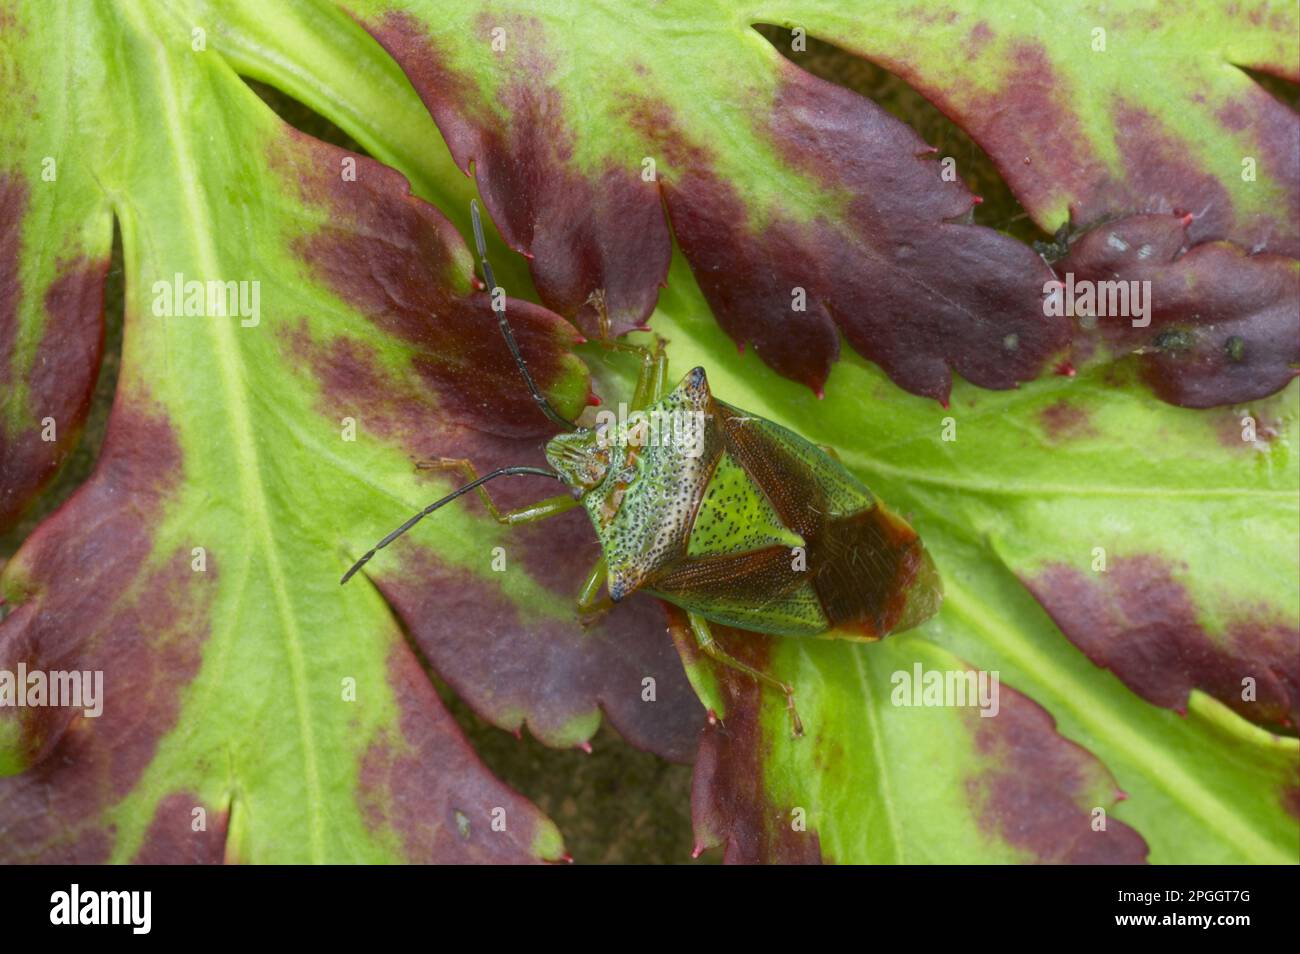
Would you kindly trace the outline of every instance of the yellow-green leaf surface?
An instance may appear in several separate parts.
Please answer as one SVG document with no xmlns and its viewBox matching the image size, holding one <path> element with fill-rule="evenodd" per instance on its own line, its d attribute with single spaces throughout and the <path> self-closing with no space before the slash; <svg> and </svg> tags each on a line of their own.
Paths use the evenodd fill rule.
<svg viewBox="0 0 1300 954">
<path fill-rule="evenodd" d="M 275 117 L 218 51 L 218 24 L 184 5 L 140 0 L 111 4 L 5 2 L 0 5 L 0 209 L 0 339 L 3 349 L 6 492 L 29 495 L 44 477 L 23 464 L 39 455 L 47 422 L 71 438 L 97 366 L 103 291 L 114 218 L 120 227 L 126 275 L 125 330 L 120 376 L 105 444 L 93 476 L 4 566 L 0 669 L 7 674 L 81 672 L 103 691 L 57 707 L 29 693 L 0 714 L 0 858 L 27 861 L 522 861 L 560 857 L 561 837 L 551 822 L 480 763 L 438 698 L 423 665 L 442 651 L 471 674 L 470 703 L 506 729 L 528 725 L 552 744 L 579 744 L 596 729 L 602 705 L 633 741 L 687 759 L 701 718 L 661 622 L 615 619 L 591 632 L 578 627 L 561 584 L 593 556 L 580 545 L 558 562 L 537 538 L 506 542 L 512 573 L 493 574 L 493 545 L 465 533 L 475 514 L 449 512 L 439 535 L 397 552 L 426 573 L 390 581 L 428 600 L 403 621 L 364 577 L 340 589 L 340 572 L 373 541 L 456 479 L 416 471 L 411 457 L 536 458 L 548 425 L 521 388 L 485 295 L 473 290 L 471 258 L 456 230 L 389 168 L 301 135 Z M 534 373 L 569 414 L 587 397 L 586 369 L 568 351 L 577 334 L 547 310 L 515 301 L 510 313 Z M 552 620 L 550 639 L 522 640 L 523 612 Z M 644 677 L 659 677 L 661 706 L 643 706 L 639 688 Z M 449 663 L 440 670 L 453 685 L 464 675 Z M 351 41 L 378 51 L 354 26 Z"/>
<path fill-rule="evenodd" d="M 879 647 L 728 636 L 728 644 L 796 685 L 810 738 L 790 741 L 781 701 L 730 675 L 719 690 L 690 665 L 710 707 L 731 712 L 711 733 L 697 768 L 696 809 L 702 843 L 727 841 L 734 857 L 899 861 L 1295 861 L 1297 851 L 1298 622 L 1296 388 L 1238 403 L 1232 394 L 1268 395 L 1290 379 L 1295 346 L 1296 117 L 1240 70 L 1250 66 L 1293 78 L 1300 72 L 1292 6 L 1261 3 L 1236 8 L 1069 4 L 1062 15 L 1033 4 L 752 4 L 569 7 L 358 0 L 347 5 L 404 65 L 463 168 L 470 165 L 516 247 L 529 251 L 543 298 L 582 321 L 548 273 L 648 229 L 619 203 L 617 181 L 648 155 L 661 161 L 668 214 L 681 246 L 649 324 L 667 337 L 677 372 L 702 363 L 718 396 L 830 445 L 885 501 L 911 515 L 943 572 L 948 595 L 942 615 L 916 633 Z M 1231 241 L 1178 267 L 1180 284 L 1215 274 L 1241 292 L 1266 269 L 1276 288 L 1251 360 L 1280 359 L 1281 380 L 1252 365 L 1191 403 L 1225 405 L 1207 413 L 1157 407 L 1140 383 L 1139 360 L 1090 359 L 1076 376 L 1041 379 L 1002 394 L 954 384 L 949 409 L 901 394 L 885 378 L 927 395 L 903 369 L 926 349 L 915 337 L 898 353 L 859 346 L 884 372 L 850 359 L 835 366 L 822 403 L 737 358 L 705 311 L 790 378 L 817 380 L 800 362 L 823 354 L 813 319 L 764 317 L 793 286 L 817 287 L 820 267 L 849 288 L 872 254 L 836 221 L 825 183 L 805 174 L 811 156 L 839 176 L 834 185 L 882 206 L 911 191 L 863 140 L 851 151 L 837 121 L 851 115 L 863 129 L 876 114 L 777 60 L 749 26 L 760 21 L 798 28 L 891 65 L 968 127 L 1045 230 L 1127 216 L 1177 219 L 1186 244 Z M 893 705 L 894 675 L 922 669 L 998 671 L 1007 706 L 997 718 Z M 788 213 L 839 235 L 846 257 L 777 220 Z M 563 217 L 578 189 L 581 227 L 529 235 L 528 227 Z M 980 313 L 1010 341 L 1013 311 L 986 300 Z M 867 285 L 855 317 L 889 302 L 889 284 Z M 1200 318 L 1186 300 L 1154 331 Z M 1191 360 L 1163 374 L 1193 382 L 1206 363 Z M 926 303 L 920 294 L 901 332 L 916 335 Z M 1253 179 L 1242 176 L 1242 155 L 1267 156 Z M 789 838 L 795 808 L 807 817 L 805 838 Z M 950 320 L 935 326 L 949 343 L 963 339 Z M 606 207 L 619 209 L 622 227 L 607 231 Z M 618 282 L 610 264 L 586 283 Z M 950 252 L 920 263 L 958 266 Z M 802 95 L 815 89 L 811 122 Z M 1196 69 L 1166 76 L 1189 58 Z"/>
<path fill-rule="evenodd" d="M 925 627 L 875 644 L 766 639 L 726 630 L 726 648 L 794 684 L 807 735 L 792 740 L 782 699 L 700 662 L 673 623 L 695 690 L 721 718 L 702 735 L 693 794 L 697 839 L 737 860 L 876 862 L 1294 862 L 1300 849 L 1297 722 L 1300 646 L 1300 388 L 1199 412 L 1157 402 L 1137 362 L 1102 350 L 1074 374 L 1033 378 L 1065 341 L 1038 298 L 1046 266 L 1011 238 L 961 221 L 972 200 L 956 183 L 925 197 L 924 143 L 852 93 L 807 77 L 750 28 L 756 22 L 795 25 L 894 67 L 972 131 L 1039 225 L 1181 212 L 1213 193 L 1190 241 L 1224 239 L 1245 252 L 1295 254 L 1287 154 L 1247 187 L 1237 159 L 1295 124 L 1258 99 L 1238 65 L 1293 74 L 1292 8 L 1246 4 L 1231 22 L 1189 7 L 1186 27 L 1156 29 L 1154 7 L 1130 5 L 1143 30 L 1081 2 L 1054 16 L 1035 5 L 770 3 L 566 5 L 121 0 L 110 9 L 0 2 L 0 93 L 26 105 L 0 119 L 0 350 L 7 460 L 23 460 L 25 502 L 58 460 L 39 438 L 43 417 L 76 422 L 98 359 L 98 299 L 114 215 L 120 224 L 128 284 L 122 379 L 97 473 L 4 568 L 0 668 L 103 668 L 106 712 L 96 720 L 62 710 L 0 712 L 0 851 L 21 859 L 508 860 L 559 856 L 555 828 L 476 763 L 419 668 L 424 661 L 490 721 L 569 746 L 591 735 L 602 707 L 629 739 L 676 758 L 689 758 L 701 714 L 654 603 L 633 600 L 590 633 L 575 625 L 572 602 L 595 547 L 580 513 L 531 529 L 502 529 L 474 502 L 438 513 L 339 591 L 337 575 L 376 538 L 451 484 L 413 471 L 410 457 L 468 456 L 479 469 L 536 461 L 548 427 L 514 377 L 457 232 L 390 170 L 315 142 L 279 124 L 234 72 L 276 84 L 335 122 L 468 232 L 469 166 L 515 257 L 491 240 L 502 283 L 591 329 L 591 292 L 604 291 L 618 331 L 644 321 L 667 339 L 675 377 L 703 364 L 717 397 L 823 443 L 920 532 L 945 582 L 945 606 Z M 587 395 L 572 328 L 522 300 L 509 308 L 534 371 L 567 414 Z M 261 280 L 261 320 L 154 315 L 152 285 L 179 272 L 189 279 Z M 917 670 L 998 678 L 994 706 L 906 705 L 897 687 Z M 631 366 L 584 346 L 606 403 L 629 394 Z M 1113 54 L 1141 40 L 1142 69 L 1093 64 L 1089 23 L 1100 18 Z M 1158 80 L 1169 59 L 1200 63 L 1204 104 Z M 1132 110 L 1153 115 L 1167 143 L 1130 162 Z M 926 295 L 981 275 L 953 313 Z M 1032 75 L 1003 65 L 1027 43 L 1048 67 Z M 1080 131 L 1067 143 L 1033 131 L 1068 113 Z M 524 480 L 499 492 L 508 504 L 555 492 Z M 869 325 L 881 297 L 897 314 L 902 331 Z M 810 291 L 809 324 L 790 313 L 792 285 Z M 72 369 L 70 388 L 54 388 L 49 362 Z M 1241 130 L 1223 114 L 1235 102 L 1251 106 Z M 661 687 L 654 707 L 640 701 L 645 675 Z M 207 809 L 209 837 L 190 828 L 197 807 Z M 859 163 L 863 129 L 880 148 Z M 640 178 L 648 156 L 663 179 Z"/>
</svg>

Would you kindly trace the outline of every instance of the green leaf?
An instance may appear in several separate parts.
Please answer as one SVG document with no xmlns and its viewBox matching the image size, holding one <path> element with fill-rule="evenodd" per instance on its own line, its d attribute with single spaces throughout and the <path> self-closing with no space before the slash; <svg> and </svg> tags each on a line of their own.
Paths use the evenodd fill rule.
<svg viewBox="0 0 1300 954">
<path fill-rule="evenodd" d="M 677 372 L 703 363 L 718 396 L 834 447 L 886 502 L 911 514 L 944 574 L 949 603 L 939 619 L 896 645 L 862 647 L 730 637 L 733 653 L 749 641 L 768 648 L 768 666 L 797 687 L 813 738 L 791 743 L 779 701 L 766 698 L 757 731 L 737 729 L 759 697 L 728 674 L 719 689 L 699 663 L 687 662 L 698 691 L 724 718 L 697 769 L 697 817 L 704 842 L 729 838 L 736 857 L 808 857 L 770 830 L 794 806 L 806 807 L 824 854 L 841 860 L 1138 859 L 1136 829 L 1157 861 L 1292 861 L 1296 854 L 1296 745 L 1221 711 L 1226 703 L 1259 723 L 1294 725 L 1297 707 L 1295 392 L 1254 401 L 1288 380 L 1254 364 L 1242 370 L 1252 404 L 1203 415 L 1152 407 L 1129 360 L 1114 365 L 1104 350 L 1075 377 L 1034 383 L 1003 395 L 955 384 L 949 413 L 891 390 L 880 373 L 852 360 L 836 365 L 821 405 L 736 356 L 704 315 L 706 299 L 726 332 L 742 341 L 767 323 L 759 357 L 787 375 L 815 383 L 825 354 L 812 319 L 764 317 L 780 291 L 817 281 L 821 261 L 851 287 L 871 259 L 819 182 L 801 172 L 811 152 L 851 191 L 887 201 L 890 185 L 922 208 L 897 171 L 907 158 L 837 147 L 852 138 L 841 124 L 882 128 L 870 108 L 792 71 L 746 30 L 755 21 L 797 26 L 889 65 L 967 125 L 1044 229 L 1139 213 L 1192 214 L 1187 242 L 1221 239 L 1293 256 L 1297 248 L 1295 118 L 1231 63 L 1295 76 L 1295 43 L 1290 10 L 1185 8 L 1181 25 L 1153 7 L 1115 14 L 1081 5 L 1063 19 L 1032 4 L 1008 4 L 989 14 L 973 5 L 779 3 L 712 9 L 659 4 L 639 23 L 594 12 L 359 0 L 349 5 L 407 69 L 464 168 L 471 162 L 492 207 L 507 221 L 510 244 L 531 253 L 542 298 L 581 322 L 580 298 L 552 287 L 547 271 L 603 260 L 587 285 L 617 281 L 618 241 L 642 241 L 650 226 L 611 199 L 640 156 L 664 157 L 662 188 L 684 256 L 675 257 L 651 324 L 667 338 Z M 916 663 L 1000 671 L 1018 715 L 931 745 L 898 744 L 942 717 L 889 707 L 890 676 Z M 1258 341 L 1283 368 L 1292 359 L 1295 264 L 1259 259 L 1276 288 Z M 1054 758 L 1057 772 L 1024 784 L 1018 808 L 955 794 L 1000 791 L 996 765 Z M 852 253 L 846 263 L 772 223 L 775 208 L 836 233 Z M 857 347 L 906 388 L 934 394 L 905 373 L 876 330 L 869 344 L 841 325 Z M 525 226 L 563 214 L 576 192 L 590 214 L 538 241 Z M 935 786 L 934 764 L 944 764 L 942 809 L 887 812 Z M 1164 75 L 1171 48 L 1199 65 L 1176 82 Z M 1240 441 L 1241 417 L 1267 422 L 1261 442 Z M 1266 156 L 1252 182 L 1242 176 L 1241 155 Z M 865 278 L 862 311 L 890 292 Z M 935 815 L 952 818 L 951 839 L 934 844 Z M 1111 555 L 1110 577 L 1091 571 L 1095 547 Z M 1118 804 L 1103 782 L 1108 770 L 1130 798 Z M 1093 831 L 1095 809 L 1114 814 L 1108 834 Z M 866 154 L 870 172 L 855 181 L 849 156 Z M 919 258 L 928 278 L 952 255 Z M 947 315 L 929 340 L 960 335 Z M 761 795 L 745 802 L 757 769 L 765 779 Z M 1198 363 L 1163 371 L 1191 382 Z M 1103 26 L 1109 46 L 1093 50 L 1093 26 Z M 960 437 L 943 441 L 944 417 L 952 417 Z M 901 351 L 912 358 L 927 347 L 912 337 Z M 747 705 L 727 705 L 725 696 L 746 690 Z M 1255 680 L 1258 695 L 1243 699 L 1243 679 Z M 880 223 L 867 218 L 865 235 L 879 239 Z M 1189 305 L 1156 323 L 1187 320 Z M 1159 707 L 1190 705 L 1186 719 Z M 862 790 L 879 796 L 857 811 Z M 739 213 L 728 189 L 746 196 Z"/>
<path fill-rule="evenodd" d="M 1086 229 L 1105 219 L 1132 213 L 1193 213 L 1192 242 L 1228 239 L 1248 250 L 1300 256 L 1300 156 L 1295 147 L 1297 116 L 1245 73 L 1248 68 L 1300 82 L 1300 11 L 1294 3 L 1256 0 L 1228 4 L 1207 0 L 1176 4 L 1145 0 L 1116 4 L 1087 0 L 1054 6 L 1019 0 L 992 5 L 973 0 L 955 0 L 938 8 L 925 0 L 904 0 L 858 5 L 825 0 L 755 0 L 743 4 L 748 19 L 806 28 L 811 34 L 865 57 L 900 75 L 950 116 L 954 116 L 991 157 L 1029 214 L 1049 234 L 1064 224 Z"/>
<path fill-rule="evenodd" d="M 946 172 L 912 130 L 869 101 L 794 67 L 752 28 L 742 9 L 677 1 L 635 10 L 601 5 L 362 0 L 346 5 L 402 64 L 437 121 L 460 168 L 473 173 L 510 246 L 531 256 L 531 273 L 543 302 L 593 334 L 602 302 L 616 332 L 640 325 L 654 306 L 675 238 L 690 262 L 716 317 L 741 346 L 751 345 L 767 364 L 819 391 L 845 337 L 910 391 L 944 399 L 954 371 L 983 386 L 1005 388 L 1035 376 L 1067 343 L 1068 324 L 1042 310 L 1042 290 L 1052 272 L 1028 247 L 990 229 L 961 222 L 978 200 Z"/>
<path fill-rule="evenodd" d="M 123 3 L 55 16 L 0 2 L 1 93 L 30 106 L 1 120 L 0 210 L 0 373 L 27 382 L 6 395 L 4 462 L 35 454 L 19 491 L 25 503 L 66 448 L 34 449 L 51 376 L 37 374 L 64 301 L 78 334 L 62 409 L 72 422 L 94 376 L 98 286 L 116 214 L 128 263 L 127 333 L 115 417 L 96 476 L 5 567 L 0 666 L 102 667 L 130 701 L 95 721 L 61 710 L 0 721 L 0 782 L 5 857 L 60 859 L 422 860 L 557 857 L 556 829 L 478 765 L 435 698 L 382 595 L 429 664 L 490 720 L 567 746 L 589 737 L 601 705 L 629 737 L 679 758 L 699 719 L 654 605 L 629 606 L 589 639 L 573 623 L 571 605 L 592 540 L 582 522 L 509 534 L 467 503 L 383 553 L 343 592 L 333 581 L 373 539 L 450 485 L 414 474 L 409 456 L 469 456 L 479 468 L 535 460 L 545 428 L 509 373 L 458 236 L 397 177 L 359 159 L 359 190 L 340 187 L 341 153 L 288 131 L 236 80 L 230 65 L 303 98 L 437 201 L 465 233 L 469 158 L 511 246 L 531 250 L 542 301 L 590 325 L 589 291 L 604 290 L 618 329 L 645 319 L 666 338 L 676 374 L 702 363 L 718 397 L 828 445 L 895 510 L 909 515 L 937 561 L 948 595 L 942 614 L 921 629 L 871 646 L 720 635 L 729 650 L 795 685 L 808 736 L 792 740 L 782 701 L 684 654 L 697 690 L 722 719 L 704 734 L 693 795 L 698 838 L 741 860 L 1294 862 L 1299 848 L 1297 708 L 1300 388 L 1211 412 L 1155 404 L 1129 358 L 993 394 L 948 375 L 1004 387 L 1031 377 L 1061 341 L 1022 296 L 1044 270 L 1009 238 L 944 219 L 970 206 L 959 186 L 900 209 L 925 191 L 914 138 L 864 103 L 785 64 L 749 24 L 794 22 L 895 68 L 972 128 L 1041 226 L 1091 214 L 1172 213 L 1223 190 L 1197 237 L 1230 239 L 1294 254 L 1288 160 L 1261 163 L 1258 191 L 1234 181 L 1246 148 L 1265 156 L 1295 119 L 1280 118 L 1230 62 L 1291 74 L 1292 36 L 1192 9 L 1185 53 L 1198 59 L 1208 103 L 1187 107 L 1149 54 L 1139 68 L 1090 70 L 1090 8 L 1045 23 L 1036 4 L 1005 4 L 987 18 L 988 50 L 971 4 L 940 15 L 911 4 L 843 6 L 771 0 L 776 9 L 663 4 L 612 13 L 550 6 L 537 22 L 435 2 L 347 4 L 398 56 L 414 90 L 359 27 L 323 2 Z M 903 332 L 858 325 L 857 355 L 830 364 L 860 313 L 837 313 L 828 275 L 846 275 L 865 303 L 911 275 L 945 291 L 941 265 L 970 248 L 959 274 L 989 272 L 994 306 L 974 345 L 951 331 L 984 309 L 935 307 Z M 151 281 L 173 275 L 263 280 L 263 324 L 151 315 Z M 552 314 L 519 302 L 510 308 L 545 386 L 570 414 L 585 398 L 584 370 L 562 352 L 574 338 Z M 895 704 L 896 675 L 922 671 L 999 673 L 999 712 Z M 1102 93 L 1123 91 L 1177 134 L 1134 159 L 1106 95 L 1085 96 L 1094 75 Z M 684 253 L 670 254 L 658 201 L 630 191 L 652 153 Z M 790 335 L 788 290 L 806 275 L 820 333 Z M 628 367 L 586 347 L 607 402 L 628 393 Z M 882 233 L 922 253 L 902 270 L 871 252 Z M 1082 175 L 1046 133 L 1075 115 Z M 1063 93 L 1006 52 L 1041 45 Z M 511 292 L 528 293 L 523 269 L 493 238 L 497 266 Z M 1237 95 L 1255 109 L 1244 129 L 1223 133 L 1223 99 Z M 855 167 L 854 124 L 868 124 L 884 147 Z M 42 156 L 60 153 L 60 188 L 38 191 Z M 883 219 L 848 212 L 878 192 L 895 201 Z M 1031 348 L 1010 367 L 995 362 L 1011 330 Z M 799 164 L 830 152 L 834 187 Z M 640 676 L 655 673 L 659 705 L 637 705 Z M 415 89 L 425 96 L 452 149 L 439 147 Z M 482 821 L 495 805 L 513 821 L 498 838 Z M 491 575 L 493 546 L 524 572 Z M 762 364 L 825 386 L 825 401 Z M 890 381 L 950 398 L 949 408 L 902 392 Z M 899 230 L 941 242 L 942 255 L 899 238 Z M 209 809 L 209 835 L 192 831 L 193 808 Z M 358 702 L 340 702 L 342 678 L 357 679 Z M 358 420 L 358 441 L 341 441 L 341 417 Z M 194 25 L 207 23 L 208 50 L 192 50 Z M 493 27 L 516 44 L 494 60 Z M 736 355 L 734 340 L 759 341 L 759 357 Z M 1103 18 L 1111 43 L 1138 35 Z M 211 560 L 202 576 L 191 568 L 199 544 Z M 1167 174 L 1188 156 L 1199 174 Z M 825 250 L 847 236 L 847 261 Z"/>
<path fill-rule="evenodd" d="M 1248 254 L 1300 255 L 1300 119 L 1238 67 L 1300 78 L 1297 11 L 1262 2 L 1224 7 L 1211 1 L 1177 7 L 1076 4 L 1063 17 L 1025 0 L 989 11 L 979 3 L 934 4 L 910 0 L 860 5 L 776 0 L 720 5 L 672 1 L 634 9 L 558 3 L 353 0 L 346 5 L 405 67 L 446 138 L 459 167 L 473 173 L 510 246 L 527 254 L 542 301 L 591 332 L 602 301 L 619 332 L 648 317 L 672 248 L 663 212 L 718 321 L 742 347 L 751 345 L 768 365 L 820 392 L 843 337 L 909 392 L 947 399 L 952 372 L 985 387 L 1006 388 L 1033 377 L 1068 343 L 1069 327 L 1043 299 L 1055 275 L 1024 246 L 970 221 L 975 198 L 957 181 L 958 159 L 937 157 L 908 127 L 872 103 L 793 66 L 750 26 L 774 22 L 863 53 L 903 76 L 963 125 L 988 152 L 1038 225 L 1064 236 L 1120 218 L 1154 213 L 1183 221 L 1177 236 L 1191 246 L 1224 239 Z M 1166 265 L 1185 251 L 1176 244 L 1158 256 L 1171 281 L 1158 287 L 1154 326 L 1122 342 L 1129 351 L 1160 351 L 1166 331 L 1193 338 L 1197 353 L 1154 362 L 1157 394 L 1188 407 L 1225 404 L 1272 394 L 1286 383 L 1300 354 L 1288 307 L 1300 282 L 1294 263 L 1274 262 L 1274 276 L 1263 280 L 1230 248 L 1192 258 L 1225 294 L 1204 310 L 1176 292 L 1189 282 Z M 1110 279 L 1150 281 L 1144 242 Z M 1237 292 L 1263 281 L 1277 289 L 1272 297 Z M 1196 64 L 1169 76 L 1169 62 Z"/>
<path fill-rule="evenodd" d="M 1258 722 L 1296 722 L 1298 443 L 1300 385 L 1248 408 L 1199 413 L 1152 403 L 1127 365 L 1038 382 L 1004 394 L 958 385 L 950 410 L 896 393 L 878 371 L 853 360 L 837 365 L 823 402 L 735 355 L 719 331 L 702 318 L 685 267 L 677 268 L 656 316 L 677 368 L 705 364 L 717 395 L 837 449 L 847 465 L 890 505 L 911 517 L 945 580 L 945 604 L 938 618 L 914 632 L 871 645 L 774 639 L 727 631 L 724 646 L 794 685 L 808 737 L 792 740 L 783 700 L 728 672 L 713 707 L 725 713 L 697 762 L 696 815 L 702 845 L 727 841 L 733 858 L 801 858 L 808 849 L 789 829 L 793 809 L 801 808 L 825 858 L 855 862 L 1134 860 L 1142 857 L 1117 821 L 1145 839 L 1153 862 L 1294 862 L 1300 839 L 1294 803 L 1300 768 L 1296 739 L 1271 734 L 1227 710 L 1226 703 Z M 973 668 L 999 674 L 1004 712 L 985 720 L 964 710 L 896 706 L 894 673 L 912 673 L 917 662 L 928 672 Z M 1151 615 L 1111 619 L 1072 612 L 1116 589 L 1135 589 Z M 1248 414 L 1267 424 L 1259 444 L 1242 444 L 1237 418 Z M 1050 608 L 1059 605 L 1067 639 L 1023 586 L 1026 581 Z M 1258 701 L 1243 702 L 1241 679 L 1257 680 Z M 1191 618 L 1162 615 L 1179 599 L 1191 607 Z M 1097 807 L 1111 817 L 1106 833 L 1091 830 Z M 1093 573 L 1096 546 L 1108 554 L 1108 571 Z M 1047 571 L 1068 566 L 1068 590 Z M 947 418 L 955 422 L 955 441 L 942 440 Z M 1106 778 L 1128 796 L 1118 804 Z"/>
<path fill-rule="evenodd" d="M 493 574 L 491 545 L 467 532 L 484 521 L 463 509 L 422 542 L 393 547 L 385 589 L 413 579 L 408 564 L 457 581 L 401 622 L 364 578 L 340 589 L 340 572 L 373 541 L 456 479 L 417 472 L 410 457 L 457 456 L 488 463 L 537 455 L 548 425 L 518 381 L 486 296 L 473 290 L 471 256 L 454 228 L 390 169 L 301 135 L 279 121 L 207 42 L 212 21 L 155 0 L 58 7 L 8 0 L 0 5 L 0 96 L 25 105 L 1 117 L 0 303 L 6 451 L 6 488 L 29 496 L 38 484 L 42 418 L 52 417 L 66 441 L 97 369 L 103 282 L 113 217 L 120 223 L 127 279 L 124 351 L 111 421 L 94 475 L 4 566 L 0 674 L 84 672 L 100 703 L 48 705 L 25 684 L 0 712 L 0 857 L 32 861 L 520 861 L 558 858 L 563 850 L 556 826 L 480 764 L 422 670 L 428 656 L 450 655 L 461 664 L 439 667 L 453 685 L 463 671 L 501 674 L 466 694 L 487 717 L 514 729 L 525 723 L 554 744 L 580 744 L 595 730 L 603 705 L 634 741 L 685 759 L 701 718 L 660 622 L 645 613 L 584 633 L 559 590 L 594 557 L 589 543 L 554 557 L 538 537 L 505 543 L 514 573 Z M 510 303 L 512 322 L 533 373 L 564 412 L 576 415 L 588 393 L 586 368 L 569 350 L 577 335 L 559 317 L 525 302 Z M 550 640 L 524 643 L 513 623 L 523 611 L 552 618 Z M 663 705 L 641 704 L 640 679 L 656 676 Z M 436 654 L 417 647 L 442 637 Z"/>
</svg>

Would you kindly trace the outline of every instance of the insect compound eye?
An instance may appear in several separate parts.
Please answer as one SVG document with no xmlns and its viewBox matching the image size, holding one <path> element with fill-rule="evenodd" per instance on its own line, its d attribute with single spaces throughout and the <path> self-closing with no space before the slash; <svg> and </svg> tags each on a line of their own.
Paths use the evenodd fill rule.
<svg viewBox="0 0 1300 954">
<path fill-rule="evenodd" d="M 583 458 L 580 473 L 580 480 L 584 487 L 590 489 L 600 484 L 608 471 L 610 464 L 610 451 L 607 447 L 598 445 L 598 449 L 592 451 Z"/>
</svg>

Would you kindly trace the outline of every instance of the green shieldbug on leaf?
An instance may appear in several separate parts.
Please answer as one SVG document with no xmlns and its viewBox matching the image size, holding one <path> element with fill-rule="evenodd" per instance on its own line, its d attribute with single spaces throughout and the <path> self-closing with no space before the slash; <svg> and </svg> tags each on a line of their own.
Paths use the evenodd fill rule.
<svg viewBox="0 0 1300 954">
<path fill-rule="evenodd" d="M 643 362 L 627 419 L 581 427 L 558 414 L 533 381 L 505 315 L 504 299 L 487 258 L 477 203 L 471 205 L 476 244 L 501 331 L 526 384 L 541 410 L 565 431 L 548 442 L 545 455 L 552 469 L 508 466 L 479 477 L 470 461 L 444 459 L 419 465 L 458 470 L 468 482 L 406 521 L 360 558 L 341 579 L 344 584 L 379 551 L 431 513 L 475 488 L 496 520 L 509 524 L 541 520 L 580 505 L 589 513 L 603 551 L 576 598 L 580 617 L 589 621 L 636 591 L 645 592 L 684 609 L 701 650 L 718 663 L 741 671 L 785 694 L 795 736 L 802 734 L 792 687 L 726 654 L 712 637 L 709 622 L 777 636 L 873 640 L 919 625 L 936 613 L 942 599 L 942 585 L 932 561 L 912 526 L 884 506 L 830 451 L 769 420 L 742 412 L 711 395 L 704 368 L 694 368 L 670 391 L 662 340 L 654 349 L 606 340 L 605 346 L 638 354 Z M 566 484 L 570 492 L 516 510 L 501 512 L 482 485 L 496 478 L 515 475 L 545 476 Z"/>
</svg>

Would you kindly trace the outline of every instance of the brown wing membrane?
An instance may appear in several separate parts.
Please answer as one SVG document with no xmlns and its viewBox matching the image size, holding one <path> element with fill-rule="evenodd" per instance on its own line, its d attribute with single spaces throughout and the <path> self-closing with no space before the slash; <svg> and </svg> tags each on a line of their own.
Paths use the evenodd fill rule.
<svg viewBox="0 0 1300 954">
<path fill-rule="evenodd" d="M 816 534 L 809 537 L 808 562 L 815 589 L 831 626 L 857 631 L 869 638 L 877 638 L 894 631 L 909 628 L 933 614 L 937 579 L 932 563 L 913 529 L 879 505 L 849 517 L 828 520 Z"/>
</svg>

